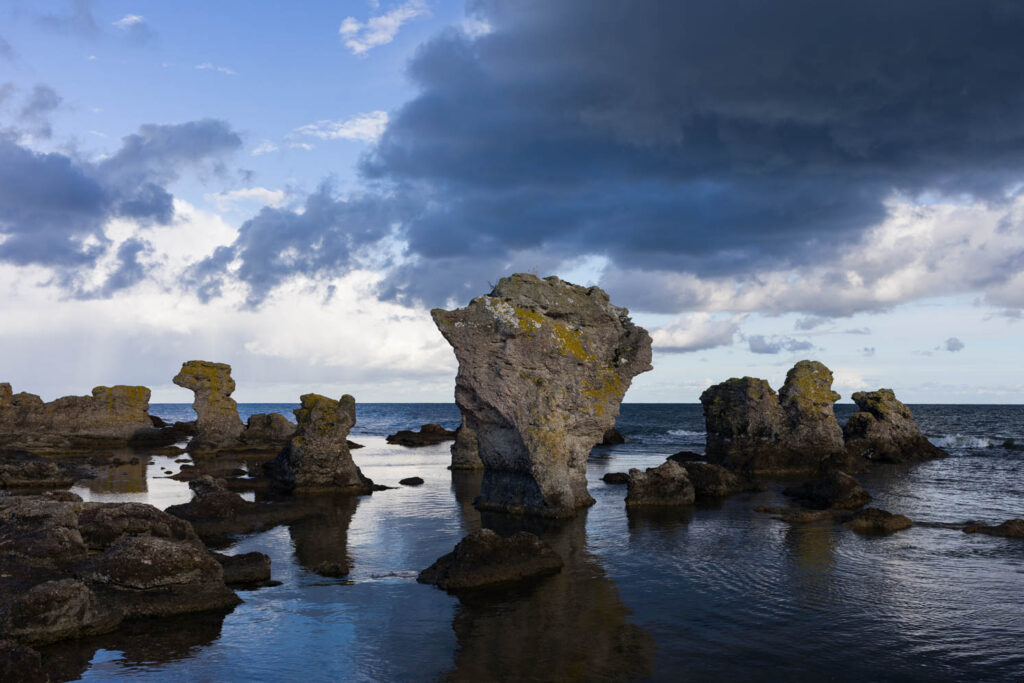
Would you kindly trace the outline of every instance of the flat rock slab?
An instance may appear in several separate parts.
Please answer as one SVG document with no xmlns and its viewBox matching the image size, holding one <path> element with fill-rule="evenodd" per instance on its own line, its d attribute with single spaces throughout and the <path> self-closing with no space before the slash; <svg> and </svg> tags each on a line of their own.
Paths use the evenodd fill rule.
<svg viewBox="0 0 1024 683">
<path fill-rule="evenodd" d="M 417 582 L 436 585 L 449 592 L 477 589 L 512 584 L 560 572 L 564 564 L 560 556 L 547 544 L 534 535 L 527 532 L 520 532 L 506 538 L 486 528 L 469 535 L 457 544 L 453 552 L 443 556 L 418 576 Z"/>
</svg>

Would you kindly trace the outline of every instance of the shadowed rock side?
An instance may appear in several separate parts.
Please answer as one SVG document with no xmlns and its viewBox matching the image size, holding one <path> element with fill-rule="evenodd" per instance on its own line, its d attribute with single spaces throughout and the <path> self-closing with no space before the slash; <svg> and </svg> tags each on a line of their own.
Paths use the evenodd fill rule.
<svg viewBox="0 0 1024 683">
<path fill-rule="evenodd" d="M 36 395 L 22 392 L 14 394 L 9 383 L 0 383 L 0 447 L 25 449 L 33 452 L 50 453 L 83 452 L 98 448 L 124 447 L 131 443 L 144 443 L 163 440 L 160 430 L 155 427 L 148 413 L 150 389 L 140 386 L 95 387 L 91 396 L 67 396 L 45 403 Z"/>
<path fill-rule="evenodd" d="M 42 644 L 109 631 L 116 629 L 126 617 L 165 616 L 233 606 L 240 601 L 224 583 L 223 570 L 195 534 L 190 525 L 149 505 L 85 503 L 42 496 L 0 497 L 0 636 L 29 644 Z"/>
<path fill-rule="evenodd" d="M 804 507 L 817 510 L 834 509 L 854 509 L 862 506 L 871 501 L 871 496 L 854 477 L 839 471 L 832 471 L 824 476 L 794 487 L 785 488 L 783 493 L 793 498 Z"/>
<path fill-rule="evenodd" d="M 479 505 L 481 509 L 563 518 L 594 502 L 586 490 L 585 464 L 590 450 L 615 423 L 621 401 L 634 376 L 650 369 L 651 341 L 646 331 L 632 324 L 626 309 L 614 307 L 600 288 L 575 286 L 552 276 L 543 280 L 533 275 L 519 274 L 502 279 L 489 295 L 477 297 L 467 307 L 451 311 L 436 309 L 431 313 L 439 329 L 453 347 L 459 363 L 455 397 L 469 427 L 476 432 L 477 450 L 486 472 Z"/>
<path fill-rule="evenodd" d="M 456 431 L 448 430 L 439 424 L 432 423 L 422 425 L 419 431 L 401 430 L 386 437 L 387 443 L 409 447 L 416 447 L 432 445 L 456 439 Z"/>
<path fill-rule="evenodd" d="M 695 500 L 695 492 L 685 468 L 673 460 L 668 460 L 659 466 L 642 472 L 637 469 L 630 469 L 625 502 L 627 506 L 653 505 L 658 506 L 691 505 Z"/>
<path fill-rule="evenodd" d="M 948 456 L 945 451 L 933 445 L 921 432 L 908 406 L 897 400 L 892 389 L 882 389 L 871 392 L 856 392 L 852 398 L 860 410 L 852 415 L 843 430 L 848 458 L 873 462 L 888 462 L 895 463 L 910 462 Z"/>
<path fill-rule="evenodd" d="M 456 430 L 455 441 L 451 448 L 452 460 L 450 470 L 481 470 L 484 466 L 478 451 L 477 432 L 472 423 L 472 417 L 463 412 L 461 426 Z"/>
<path fill-rule="evenodd" d="M 230 397 L 236 387 L 231 375 L 231 367 L 226 364 L 194 360 L 184 363 L 180 372 L 173 379 L 174 384 L 192 390 L 194 394 L 193 407 L 197 415 L 196 435 L 189 444 L 188 450 L 202 452 L 238 447 L 244 427 L 237 410 L 237 403 Z"/>
<path fill-rule="evenodd" d="M 731 379 L 707 389 L 701 396 L 706 421 L 708 461 L 732 469 L 753 472 L 803 472 L 817 470 L 824 461 L 844 451 L 842 432 L 835 417 L 832 404 L 841 397 L 831 390 L 832 374 L 823 364 L 813 361 L 801 361 L 790 370 L 780 394 L 776 395 L 766 380 L 748 377 Z"/>
<path fill-rule="evenodd" d="M 449 592 L 453 592 L 512 584 L 552 574 L 561 570 L 564 563 L 558 554 L 549 546 L 533 534 L 521 531 L 505 539 L 490 529 L 482 529 L 468 535 L 457 544 L 452 552 L 443 556 L 418 575 L 417 582 L 436 585 Z"/>
<path fill-rule="evenodd" d="M 297 419 L 297 428 L 289 443 L 276 458 L 265 465 L 265 471 L 280 487 L 297 492 L 331 491 L 346 490 L 356 493 L 369 493 L 374 483 L 363 475 L 352 459 L 346 438 L 356 421 L 355 398 L 346 394 L 338 401 L 316 394 L 306 394 L 301 397 L 301 407 L 294 411 Z"/>
</svg>

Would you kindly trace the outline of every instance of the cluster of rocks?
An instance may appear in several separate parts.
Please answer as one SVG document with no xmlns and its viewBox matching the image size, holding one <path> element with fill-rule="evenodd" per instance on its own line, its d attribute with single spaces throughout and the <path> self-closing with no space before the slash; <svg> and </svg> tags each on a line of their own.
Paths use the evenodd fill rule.
<svg viewBox="0 0 1024 683">
<path fill-rule="evenodd" d="M 224 567 L 240 567 L 247 563 L 217 557 L 208 551 L 189 523 L 149 505 L 134 503 L 112 504 L 86 503 L 70 492 L 44 495 L 0 497 L 0 637 L 34 645 L 115 630 L 125 619 L 148 616 L 165 616 L 233 607 L 240 601 L 227 584 L 235 580 L 251 578 L 253 559 L 265 567 L 269 559 L 251 558 L 244 573 Z"/>
<path fill-rule="evenodd" d="M 438 444 L 447 441 L 456 440 L 458 430 L 448 430 L 438 423 L 423 424 L 419 431 L 401 430 L 386 437 L 386 443 L 411 447 L 418 447 Z"/>
<path fill-rule="evenodd" d="M 905 462 L 945 456 L 945 452 L 931 444 L 919 430 L 908 407 L 899 401 L 890 389 L 857 393 L 853 397 L 859 409 L 842 429 L 834 415 L 833 404 L 841 397 L 831 389 L 832 372 L 820 362 L 804 360 L 797 363 L 788 373 L 782 388 L 777 395 L 766 380 L 749 377 L 731 379 L 708 388 L 700 397 L 705 416 L 707 436 L 706 454 L 708 461 L 731 469 L 758 473 L 814 472 L 824 467 L 833 466 L 852 471 L 861 469 L 870 462 Z"/>
<path fill-rule="evenodd" d="M 454 349 L 459 364 L 455 397 L 464 421 L 453 449 L 453 467 L 482 462 L 484 478 L 478 509 L 563 518 L 594 502 L 586 488 L 586 459 L 590 451 L 614 425 L 620 403 L 634 376 L 651 369 L 651 340 L 646 331 L 632 323 L 626 309 L 612 306 L 604 290 L 570 284 L 553 277 L 543 279 L 527 274 L 518 274 L 502 279 L 488 295 L 475 298 L 467 307 L 451 311 L 436 309 L 431 312 L 435 323 Z"/>
</svg>

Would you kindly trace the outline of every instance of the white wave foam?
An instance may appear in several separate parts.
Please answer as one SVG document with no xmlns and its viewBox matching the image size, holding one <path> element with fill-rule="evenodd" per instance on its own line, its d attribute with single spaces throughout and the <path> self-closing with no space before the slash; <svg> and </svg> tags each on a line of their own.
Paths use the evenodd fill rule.
<svg viewBox="0 0 1024 683">
<path fill-rule="evenodd" d="M 700 437 L 705 436 L 705 432 L 701 431 L 691 431 L 683 429 L 676 429 L 674 430 L 669 430 L 668 434 L 672 436 L 693 436 Z"/>
<path fill-rule="evenodd" d="M 988 448 L 994 445 L 988 438 L 959 434 L 947 435 L 931 440 L 933 444 L 941 448 Z"/>
</svg>

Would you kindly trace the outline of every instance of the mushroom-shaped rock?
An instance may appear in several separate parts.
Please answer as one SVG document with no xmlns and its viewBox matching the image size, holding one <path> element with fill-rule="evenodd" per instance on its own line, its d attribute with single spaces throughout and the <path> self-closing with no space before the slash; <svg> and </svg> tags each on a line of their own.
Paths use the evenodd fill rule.
<svg viewBox="0 0 1024 683">
<path fill-rule="evenodd" d="M 659 466 L 647 469 L 644 473 L 637 469 L 630 469 L 626 500 L 626 506 L 652 505 L 657 506 L 690 505 L 695 501 L 695 492 L 686 469 L 674 461 L 668 460 Z"/>
<path fill-rule="evenodd" d="M 839 397 L 831 388 L 832 374 L 823 364 L 813 361 L 800 361 L 790 370 L 780 394 L 776 395 L 766 380 L 749 377 L 731 379 L 709 388 L 703 392 L 700 399 L 704 409 L 707 435 L 707 461 L 732 469 L 759 472 L 814 472 L 830 457 L 843 453 L 842 432 L 835 417 L 832 405 Z"/>
<path fill-rule="evenodd" d="M 859 410 L 851 416 L 843 431 L 848 455 L 854 458 L 861 458 L 871 461 L 892 462 L 896 463 L 916 461 L 947 456 L 946 452 L 932 444 L 921 432 L 908 406 L 896 399 L 893 390 L 884 388 L 871 392 L 856 392 L 852 397 Z"/>
<path fill-rule="evenodd" d="M 858 533 L 868 535 L 884 535 L 912 527 L 913 523 L 909 518 L 903 515 L 895 514 L 876 508 L 867 508 L 856 512 L 849 523 L 849 528 Z"/>
<path fill-rule="evenodd" d="M 281 487 L 294 491 L 347 490 L 357 493 L 369 493 L 374 483 L 363 475 L 352 459 L 346 438 L 356 421 L 355 398 L 346 394 L 338 401 L 314 393 L 301 396 L 301 407 L 295 410 L 298 426 L 289 443 L 276 458 L 265 465 L 266 473 Z"/>
<path fill-rule="evenodd" d="M 525 273 L 502 279 L 489 295 L 477 297 L 467 307 L 452 311 L 432 310 L 435 323 L 454 349 L 459 364 L 455 397 L 468 425 L 476 434 L 477 452 L 485 468 L 481 494 L 476 506 L 481 509 L 554 517 L 572 516 L 578 508 L 594 503 L 586 488 L 585 466 L 590 450 L 615 423 L 621 401 L 634 376 L 651 368 L 651 340 L 646 331 L 632 323 L 627 310 L 611 305 L 605 291 L 569 284 L 555 277 L 542 279 Z"/>
<path fill-rule="evenodd" d="M 469 535 L 459 542 L 452 552 L 439 558 L 434 564 L 420 573 L 417 580 L 421 583 L 432 584 L 451 592 L 514 583 L 555 573 L 561 570 L 564 564 L 560 556 L 546 543 L 533 534 L 523 531 L 506 538 L 489 529 L 482 529 Z"/>
<path fill-rule="evenodd" d="M 195 438 L 189 443 L 189 451 L 213 451 L 236 446 L 245 427 L 238 415 L 237 404 L 231 396 L 236 387 L 231 375 L 231 366 L 226 364 L 194 360 L 184 363 L 180 372 L 173 379 L 174 384 L 192 390 L 194 394 L 193 407 L 197 415 Z"/>
<path fill-rule="evenodd" d="M 824 476 L 795 487 L 787 488 L 782 492 L 786 495 L 794 498 L 805 507 L 819 510 L 830 509 L 854 509 L 862 506 L 871 501 L 871 496 L 859 483 L 854 477 L 839 471 L 832 471 Z"/>
</svg>

